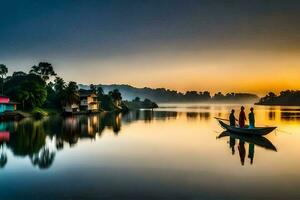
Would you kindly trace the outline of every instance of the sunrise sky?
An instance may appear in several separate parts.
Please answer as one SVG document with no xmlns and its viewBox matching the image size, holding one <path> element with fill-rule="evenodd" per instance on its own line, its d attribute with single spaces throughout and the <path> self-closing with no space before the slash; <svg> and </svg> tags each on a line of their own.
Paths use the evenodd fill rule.
<svg viewBox="0 0 300 200">
<path fill-rule="evenodd" d="M 40 61 L 47 61 L 53 64 L 57 73 L 67 81 L 74 80 L 79 83 L 100 83 L 104 84 L 119 83 L 128 84 L 139 87 L 165 87 L 182 91 L 195 90 L 253 92 L 260 94 L 270 91 L 277 92 L 284 89 L 300 89 L 300 25 L 300 1 L 278 1 L 274 0 L 240 1 L 163 0 L 161 1 L 151 0 L 71 1 L 19 1 L 3 0 L 1 4 L 0 33 L 0 63 L 6 64 L 10 73 L 17 70 L 29 71 L 30 67 Z"/>
</svg>

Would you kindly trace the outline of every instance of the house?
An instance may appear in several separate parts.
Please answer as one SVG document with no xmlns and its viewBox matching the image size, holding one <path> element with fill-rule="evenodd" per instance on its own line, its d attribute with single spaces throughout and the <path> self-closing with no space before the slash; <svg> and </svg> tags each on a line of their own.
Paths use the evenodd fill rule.
<svg viewBox="0 0 300 200">
<path fill-rule="evenodd" d="M 80 98 L 80 102 L 79 109 L 81 111 L 87 111 L 92 112 L 97 111 L 99 110 L 99 106 L 100 104 L 97 97 L 96 93 L 91 90 L 87 90 L 81 89 L 79 91 Z"/>
<path fill-rule="evenodd" d="M 71 105 L 69 104 L 65 105 L 64 110 L 67 113 L 74 113 L 79 112 L 77 113 L 97 112 L 99 111 L 99 107 L 100 103 L 98 100 L 96 93 L 91 90 L 88 90 L 80 89 L 79 92 L 80 101 L 78 105 L 78 103 L 74 103 Z"/>
<path fill-rule="evenodd" d="M 17 110 L 17 103 L 15 102 L 10 101 L 9 97 L 1 95 L 0 96 L 0 115 L 6 112 L 12 112 Z"/>
</svg>

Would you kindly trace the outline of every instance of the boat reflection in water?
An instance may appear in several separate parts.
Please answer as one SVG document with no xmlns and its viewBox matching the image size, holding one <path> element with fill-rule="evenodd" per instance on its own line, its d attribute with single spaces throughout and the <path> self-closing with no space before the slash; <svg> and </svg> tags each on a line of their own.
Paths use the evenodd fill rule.
<svg viewBox="0 0 300 200">
<path fill-rule="evenodd" d="M 218 139 L 226 137 L 229 137 L 229 146 L 231 149 L 232 155 L 236 154 L 235 153 L 235 147 L 237 143 L 237 145 L 238 150 L 239 154 L 241 163 L 241 165 L 244 165 L 245 161 L 246 153 L 246 149 L 245 144 L 248 143 L 248 157 L 250 160 L 250 164 L 253 164 L 255 148 L 255 145 L 272 151 L 277 151 L 276 147 L 267 138 L 260 136 L 253 135 L 249 136 L 248 136 L 244 134 L 240 134 L 232 133 L 227 131 L 223 131 L 217 138 Z"/>
</svg>

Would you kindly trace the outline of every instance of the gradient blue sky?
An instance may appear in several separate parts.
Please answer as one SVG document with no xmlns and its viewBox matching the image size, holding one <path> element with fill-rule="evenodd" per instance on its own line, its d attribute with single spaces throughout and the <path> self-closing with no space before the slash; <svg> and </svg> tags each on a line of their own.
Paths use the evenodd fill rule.
<svg viewBox="0 0 300 200">
<path fill-rule="evenodd" d="M 299 53 L 300 35 L 300 1 L 273 1 L 269 0 L 245 1 L 151 0 L 69 1 L 5 1 L 1 1 L 0 36 L 0 62 L 7 65 L 10 72 L 17 70 L 29 71 L 30 66 L 40 61 L 47 61 L 52 63 L 60 76 L 67 80 L 74 80 L 80 83 L 125 83 L 137 86 L 166 87 L 183 91 L 191 89 L 217 91 L 240 91 L 263 92 L 274 89 L 275 91 L 286 88 L 300 89 L 300 79 L 295 75 L 300 69 Z"/>
</svg>

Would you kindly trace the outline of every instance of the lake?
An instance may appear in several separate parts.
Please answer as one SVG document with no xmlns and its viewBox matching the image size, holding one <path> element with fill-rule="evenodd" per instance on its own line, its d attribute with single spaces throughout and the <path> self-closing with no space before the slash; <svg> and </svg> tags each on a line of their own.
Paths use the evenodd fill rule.
<svg viewBox="0 0 300 200">
<path fill-rule="evenodd" d="M 277 130 L 269 134 L 265 138 L 252 140 L 228 135 L 220 135 L 223 131 L 214 117 L 228 118 L 229 113 L 232 108 L 236 109 L 236 117 L 238 116 L 239 106 L 226 104 L 161 104 L 159 109 L 152 111 L 148 110 L 134 111 L 124 115 L 104 113 L 90 116 L 77 116 L 65 118 L 58 116 L 53 116 L 39 120 L 25 119 L 18 122 L 0 122 L 0 152 L 1 156 L 0 173 L 0 199 L 83 199 L 237 199 L 300 199 L 300 107 L 281 107 L 255 106 L 256 126 L 278 126 Z M 245 105 L 247 114 L 251 105 Z"/>
</svg>

